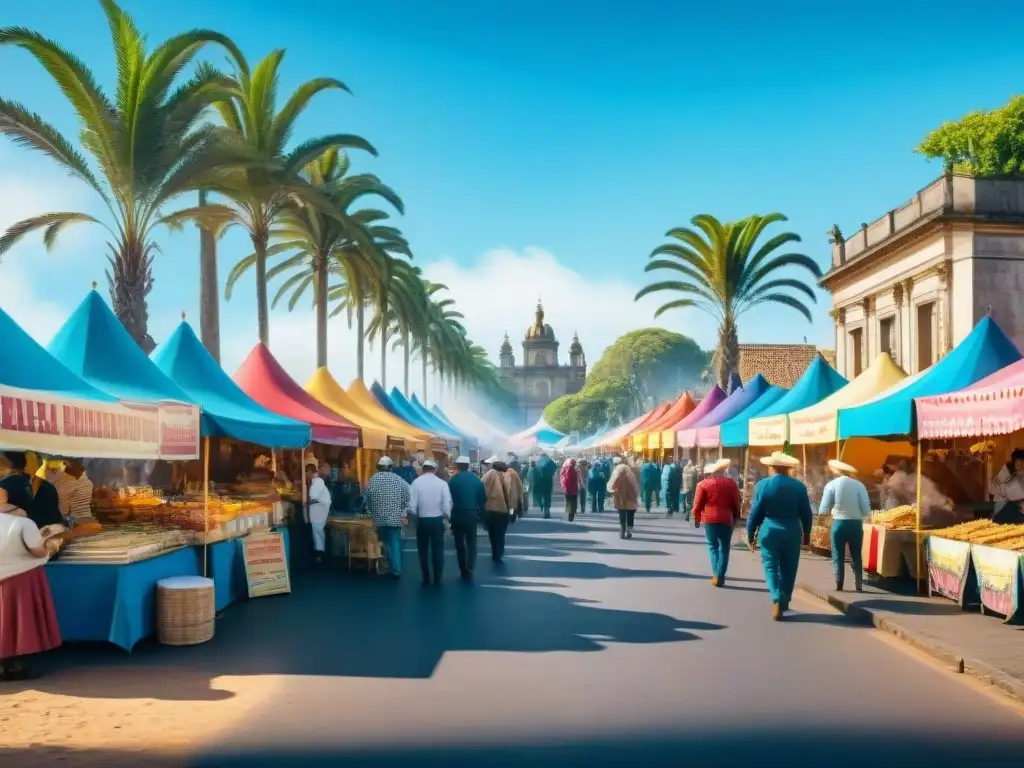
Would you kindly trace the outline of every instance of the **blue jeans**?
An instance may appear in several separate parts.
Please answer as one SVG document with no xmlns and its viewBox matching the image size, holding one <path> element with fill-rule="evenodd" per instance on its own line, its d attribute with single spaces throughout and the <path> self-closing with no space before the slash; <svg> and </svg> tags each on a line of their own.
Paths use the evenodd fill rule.
<svg viewBox="0 0 1024 768">
<path fill-rule="evenodd" d="M 400 575 L 402 570 L 402 528 L 398 527 L 386 526 L 388 527 L 377 527 L 378 536 L 385 547 L 390 573 L 396 576 Z"/>
<path fill-rule="evenodd" d="M 704 525 L 705 531 L 705 537 L 709 552 L 712 573 L 717 578 L 720 585 L 724 583 L 729 562 L 733 526 L 723 523 L 707 523 Z"/>
<path fill-rule="evenodd" d="M 760 527 L 758 537 L 766 583 L 773 602 L 779 604 L 783 610 L 788 609 L 795 585 L 801 549 L 802 535 L 802 527 L 799 520 L 779 520 L 768 518 Z"/>
<path fill-rule="evenodd" d="M 831 550 L 833 567 L 837 588 L 841 589 L 844 583 L 845 559 L 845 550 L 849 547 L 851 564 L 856 589 L 861 590 L 863 573 L 862 566 L 862 548 L 864 535 L 863 522 L 859 520 L 834 520 L 831 529 Z"/>
</svg>

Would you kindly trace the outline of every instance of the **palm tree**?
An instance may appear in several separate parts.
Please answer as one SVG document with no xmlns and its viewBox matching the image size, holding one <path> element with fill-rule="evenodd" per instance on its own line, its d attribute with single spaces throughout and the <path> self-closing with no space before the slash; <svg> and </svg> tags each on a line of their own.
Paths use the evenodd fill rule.
<svg viewBox="0 0 1024 768">
<path fill-rule="evenodd" d="M 790 232 L 777 233 L 757 248 L 757 242 L 767 227 L 774 223 L 788 221 L 780 212 L 766 215 L 754 215 L 736 222 L 723 223 L 711 215 L 701 214 L 692 219 L 693 228 L 679 227 L 671 230 L 665 235 L 679 241 L 655 248 L 644 271 L 667 270 L 680 274 L 681 279 L 659 281 L 646 286 L 636 294 L 636 301 L 654 292 L 669 291 L 683 296 L 663 304 L 655 313 L 656 318 L 669 310 L 696 307 L 709 313 L 719 321 L 718 342 L 715 355 L 717 377 L 720 386 L 727 386 L 731 374 L 739 369 L 739 350 L 737 319 L 746 311 L 761 304 L 777 304 L 795 309 L 810 322 L 812 318 L 806 301 L 817 302 L 814 290 L 803 279 L 775 277 L 781 269 L 792 266 L 805 270 L 817 279 L 823 275 L 819 266 L 808 256 L 798 253 L 776 253 L 786 245 L 800 242 L 800 236 Z M 790 295 L 786 290 L 795 291 L 799 296 Z"/>
<path fill-rule="evenodd" d="M 207 225 L 239 226 L 247 231 L 253 244 L 257 299 L 258 340 L 269 346 L 267 267 L 268 248 L 275 229 L 296 205 L 312 206 L 327 216 L 336 216 L 342 224 L 343 217 L 331 202 L 301 175 L 308 165 L 329 149 L 360 149 L 376 156 L 376 150 L 363 138 L 348 134 L 329 134 L 305 141 L 290 151 L 286 149 L 297 122 L 315 95 L 330 90 L 349 90 L 345 84 L 333 78 L 317 78 L 301 84 L 278 112 L 277 105 L 279 69 L 284 56 L 284 50 L 276 50 L 267 56 L 251 71 L 244 57 L 235 53 L 235 84 L 228 96 L 216 102 L 215 106 L 228 129 L 240 143 L 261 160 L 261 165 L 224 175 L 211 189 L 229 199 L 231 204 L 213 204 L 179 211 L 163 221 L 170 226 L 180 226 L 185 220 L 195 220 Z"/>
<path fill-rule="evenodd" d="M 464 318 L 462 314 L 453 309 L 455 302 L 448 298 L 435 298 L 440 291 L 448 289 L 446 285 L 424 281 L 422 315 L 422 320 L 418 325 L 414 333 L 416 349 L 422 363 L 422 395 L 425 406 L 428 400 L 428 365 L 432 364 L 442 381 L 444 380 L 446 365 L 451 369 L 451 363 L 456 357 L 459 341 L 465 338 L 465 330 L 459 321 Z"/>
<path fill-rule="evenodd" d="M 333 274 L 342 276 L 358 271 L 357 284 L 372 284 L 377 265 L 362 257 L 362 253 L 375 249 L 370 223 L 388 217 L 384 212 L 372 210 L 350 211 L 351 207 L 362 197 L 376 195 L 391 203 L 401 213 L 404 209 L 401 198 L 376 177 L 368 174 L 348 176 L 349 160 L 345 154 L 332 147 L 306 167 L 305 176 L 324 198 L 330 201 L 341 217 L 305 205 L 289 205 L 272 235 L 276 242 L 267 249 L 267 258 L 292 254 L 268 269 L 266 278 L 269 283 L 279 276 L 289 275 L 274 297 L 272 307 L 290 292 L 289 309 L 293 309 L 308 289 L 312 286 L 317 328 L 317 367 L 327 366 L 328 279 L 332 272 L 331 265 L 344 261 L 351 262 L 341 269 L 334 269 Z M 228 278 L 225 294 L 230 297 L 237 280 L 255 264 L 256 256 L 252 254 L 236 263 Z"/>
<path fill-rule="evenodd" d="M 374 342 L 379 336 L 381 353 L 381 384 L 386 387 L 386 355 L 389 338 L 393 335 L 401 335 L 403 328 L 415 322 L 417 311 L 417 302 L 421 284 L 418 272 L 408 262 L 388 257 L 382 280 L 375 284 L 374 315 L 367 330 L 369 341 Z M 406 351 L 405 389 L 408 390 L 408 351 Z M 401 340 L 407 345 L 409 336 L 405 335 Z"/>
<path fill-rule="evenodd" d="M 148 295 L 152 289 L 154 256 L 159 250 L 151 235 L 165 204 L 181 194 L 203 188 L 229 167 L 247 167 L 253 158 L 226 140 L 221 129 L 199 123 L 207 108 L 230 91 L 232 80 L 210 66 L 199 66 L 192 77 L 183 83 L 178 76 L 191 65 L 203 47 L 213 42 L 237 57 L 241 54 L 228 37 L 210 30 L 198 29 L 174 36 L 150 51 L 132 19 L 112 0 L 100 0 L 109 25 L 116 62 L 116 87 L 113 101 L 98 85 L 93 74 L 80 59 L 56 43 L 31 30 L 14 27 L 0 29 L 0 46 L 16 46 L 27 50 L 47 70 L 79 118 L 81 147 L 94 164 L 52 125 L 20 104 L 0 98 L 0 131 L 21 146 L 41 152 L 94 190 L 110 213 L 105 222 L 82 212 L 58 212 L 39 215 L 13 224 L 0 238 L 0 257 L 31 232 L 42 231 L 45 246 L 52 249 L 61 231 L 70 224 L 86 222 L 101 224 L 110 234 L 108 284 L 114 311 L 132 337 L 148 353 L 155 345 L 148 332 Z"/>
</svg>

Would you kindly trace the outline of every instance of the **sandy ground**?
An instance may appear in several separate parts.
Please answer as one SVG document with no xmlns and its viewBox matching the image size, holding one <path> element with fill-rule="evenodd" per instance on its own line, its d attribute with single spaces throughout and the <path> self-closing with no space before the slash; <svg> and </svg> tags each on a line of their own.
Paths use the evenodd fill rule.
<svg viewBox="0 0 1024 768">
<path fill-rule="evenodd" d="M 0 766 L 193 766 L 314 764 L 317 749 L 326 765 L 474 765 L 678 764 L 680 749 L 718 749 L 718 765 L 732 764 L 719 750 L 741 748 L 742 739 L 717 735 L 724 726 L 747 737 L 786 726 L 800 745 L 778 748 L 820 763 L 827 755 L 805 745 L 865 733 L 841 757 L 864 762 L 856 748 L 888 740 L 917 759 L 929 748 L 940 758 L 981 760 L 994 735 L 1009 740 L 1016 755 L 1024 744 L 1021 711 L 958 677 L 914 659 L 872 630 L 852 627 L 817 602 L 801 604 L 791 622 L 773 624 L 756 559 L 735 551 L 729 590 L 710 588 L 702 536 L 681 521 L 642 517 L 632 542 L 619 541 L 610 516 L 576 524 L 526 520 L 515 527 L 504 568 L 496 568 L 482 555 L 476 586 L 459 584 L 451 561 L 442 590 L 422 589 L 414 570 L 399 584 L 336 573 L 295 577 L 295 594 L 232 606 L 219 621 L 215 640 L 195 648 L 166 648 L 144 642 L 130 655 L 104 647 L 64 648 L 40 660 L 46 677 L 18 688 L 0 688 Z M 679 739 L 702 741 L 703 746 L 680 746 Z"/>
</svg>

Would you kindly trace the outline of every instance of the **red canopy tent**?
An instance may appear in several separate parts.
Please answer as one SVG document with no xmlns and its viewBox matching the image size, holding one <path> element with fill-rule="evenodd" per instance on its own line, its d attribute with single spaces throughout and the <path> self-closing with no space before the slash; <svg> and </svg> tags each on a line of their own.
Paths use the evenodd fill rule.
<svg viewBox="0 0 1024 768">
<path fill-rule="evenodd" d="M 279 363 L 262 343 L 257 343 L 234 376 L 235 383 L 260 405 L 278 414 L 311 424 L 312 430 L 312 439 L 316 442 L 333 445 L 359 447 L 359 428 L 319 402 L 290 377 Z"/>
<path fill-rule="evenodd" d="M 642 432 L 659 433 L 663 430 L 671 428 L 679 422 L 697 407 L 689 392 L 683 392 L 681 396 L 674 402 L 670 408 L 666 411 L 657 419 L 649 423 L 643 427 Z"/>
</svg>

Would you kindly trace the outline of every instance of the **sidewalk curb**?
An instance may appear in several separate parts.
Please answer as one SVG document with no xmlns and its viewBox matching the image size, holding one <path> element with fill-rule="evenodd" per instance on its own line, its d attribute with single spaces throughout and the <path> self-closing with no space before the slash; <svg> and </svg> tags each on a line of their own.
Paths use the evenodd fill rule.
<svg viewBox="0 0 1024 768">
<path fill-rule="evenodd" d="M 796 588 L 808 596 L 824 602 L 842 613 L 854 623 L 873 627 L 889 634 L 947 666 L 956 672 L 966 673 L 991 685 L 1018 702 L 1024 703 L 1024 680 L 1009 675 L 983 662 L 968 657 L 924 633 L 908 630 L 882 612 L 859 606 L 853 601 L 844 599 L 835 593 L 824 591 L 804 583 L 797 583 Z"/>
</svg>

